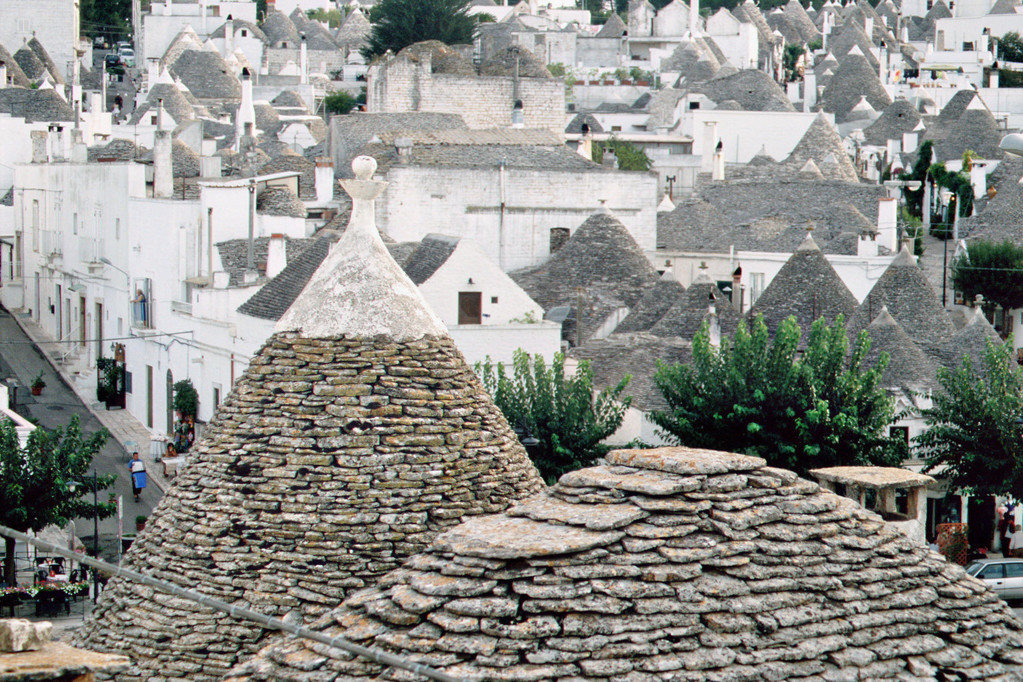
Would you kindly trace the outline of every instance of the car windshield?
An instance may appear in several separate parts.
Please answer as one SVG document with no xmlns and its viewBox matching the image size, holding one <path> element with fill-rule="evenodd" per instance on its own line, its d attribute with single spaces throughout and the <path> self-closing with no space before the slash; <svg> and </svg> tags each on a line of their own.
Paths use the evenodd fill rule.
<svg viewBox="0 0 1023 682">
<path fill-rule="evenodd" d="M 981 562 L 974 561 L 968 564 L 964 569 L 967 574 L 973 576 L 977 574 L 985 564 Z"/>
</svg>

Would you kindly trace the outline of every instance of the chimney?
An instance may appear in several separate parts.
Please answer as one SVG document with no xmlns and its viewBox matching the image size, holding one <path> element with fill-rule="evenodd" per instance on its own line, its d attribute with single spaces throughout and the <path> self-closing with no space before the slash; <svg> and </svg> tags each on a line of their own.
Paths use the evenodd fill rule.
<svg viewBox="0 0 1023 682">
<path fill-rule="evenodd" d="M 32 163 L 44 163 L 48 162 L 48 132 L 41 130 L 33 130 L 31 133 Z"/>
<path fill-rule="evenodd" d="M 521 100 L 515 100 L 512 111 L 512 122 L 511 127 L 514 129 L 520 129 L 524 128 L 524 115 L 523 104 Z"/>
<path fill-rule="evenodd" d="M 301 37 L 300 52 L 300 83 L 304 84 L 308 82 L 308 69 L 307 46 L 306 37 L 304 32 Z"/>
<path fill-rule="evenodd" d="M 229 55 L 234 52 L 234 28 L 233 15 L 230 13 L 227 17 L 225 27 L 225 54 Z"/>
<path fill-rule="evenodd" d="M 694 38 L 699 34 L 699 0 L 690 0 L 689 17 L 689 28 L 690 36 Z"/>
<path fill-rule="evenodd" d="M 0 89 L 6 88 L 7 84 L 7 69 L 5 61 L 0 61 Z"/>
<path fill-rule="evenodd" d="M 71 132 L 71 162 L 77 164 L 85 164 L 88 160 L 88 149 L 83 137 L 83 132 L 81 128 L 74 128 Z"/>
<path fill-rule="evenodd" d="M 897 240 L 897 199 L 893 198 L 880 198 L 879 203 L 877 226 L 878 235 L 877 239 L 878 245 L 889 249 L 892 253 L 896 253 L 898 245 Z"/>
<path fill-rule="evenodd" d="M 334 172 L 332 159 L 321 157 L 315 160 L 315 174 L 314 178 L 316 195 L 318 202 L 329 202 L 333 197 Z"/>
<path fill-rule="evenodd" d="M 287 263 L 286 250 L 286 243 L 284 235 L 279 233 L 271 234 L 268 244 L 268 248 L 265 275 L 268 279 L 274 277 L 284 269 Z"/>
<path fill-rule="evenodd" d="M 172 141 L 172 135 L 171 131 L 156 130 L 153 152 L 154 186 L 153 195 L 156 198 L 170 198 L 173 193 Z"/>
<path fill-rule="evenodd" d="M 709 173 L 713 171 L 713 158 L 715 147 L 718 141 L 717 132 L 717 121 L 705 121 L 703 133 L 703 152 L 701 158 L 701 172 Z"/>
<path fill-rule="evenodd" d="M 151 89 L 157 81 L 159 77 L 159 60 L 155 58 L 151 58 L 147 60 L 147 88 Z"/>
<path fill-rule="evenodd" d="M 804 74 L 803 109 L 806 113 L 811 112 L 817 101 L 817 92 L 816 75 L 812 68 L 807 68 Z"/>
<path fill-rule="evenodd" d="M 742 269 L 740 264 L 732 273 L 732 286 L 731 301 L 733 306 L 738 312 L 742 313 L 742 292 L 741 285 Z"/>
<path fill-rule="evenodd" d="M 410 162 L 413 145 L 412 139 L 404 137 L 399 137 L 394 140 L 394 144 L 399 163 L 406 163 Z"/>
<path fill-rule="evenodd" d="M 721 181 L 725 180 L 724 164 L 723 145 L 721 141 L 718 141 L 714 153 L 713 161 L 712 180 Z"/>
<path fill-rule="evenodd" d="M 250 72 L 247 67 L 243 67 L 241 74 L 242 96 L 241 102 L 236 115 L 236 135 L 240 138 L 245 132 L 247 124 L 251 124 L 254 128 L 255 116 L 253 98 L 253 86 Z"/>
<path fill-rule="evenodd" d="M 866 16 L 864 20 L 864 32 L 868 38 L 872 41 L 873 31 L 874 26 L 872 17 Z"/>
<path fill-rule="evenodd" d="M 708 323 L 708 339 L 709 343 L 712 347 L 719 348 L 721 344 L 721 332 L 719 319 L 716 310 L 716 304 L 712 301 L 708 307 L 707 319 Z"/>
<path fill-rule="evenodd" d="M 157 104 L 157 130 L 159 131 L 164 129 L 163 112 L 164 114 L 163 105 L 163 99 L 158 97 Z"/>
<path fill-rule="evenodd" d="M 207 0 L 199 0 L 199 7 L 201 18 L 201 30 L 203 35 L 208 35 L 209 31 L 207 25 Z"/>
<path fill-rule="evenodd" d="M 64 144 L 63 125 L 54 124 L 49 126 L 51 147 L 50 153 L 52 161 L 64 161 Z"/>
</svg>

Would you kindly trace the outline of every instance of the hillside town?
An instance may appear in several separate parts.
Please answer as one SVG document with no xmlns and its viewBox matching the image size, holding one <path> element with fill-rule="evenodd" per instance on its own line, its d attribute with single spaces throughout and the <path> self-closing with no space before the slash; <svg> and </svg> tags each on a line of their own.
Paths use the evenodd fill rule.
<svg viewBox="0 0 1023 682">
<path fill-rule="evenodd" d="M 1023 7 L 1018 0 L 714 0 L 363 0 L 0 0 L 0 531 L 6 546 L 0 589 L 0 680 L 248 680 L 1023 680 L 1023 368 L 1023 74 Z"/>
</svg>

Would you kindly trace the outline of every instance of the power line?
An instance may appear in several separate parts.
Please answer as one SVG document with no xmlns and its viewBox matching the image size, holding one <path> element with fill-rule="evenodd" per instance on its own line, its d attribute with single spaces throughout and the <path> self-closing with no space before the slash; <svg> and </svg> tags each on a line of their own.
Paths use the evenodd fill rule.
<svg viewBox="0 0 1023 682">
<path fill-rule="evenodd" d="M 183 588 L 175 584 L 74 552 L 67 549 L 0 525 L 0 535 L 34 545 L 47 551 L 129 580 L 147 585 L 189 601 L 226 613 L 235 618 L 256 622 L 269 629 L 290 633 L 385 665 L 402 669 L 441 682 L 466 682 L 464 680 L 396 655 L 355 644 L 341 637 L 330 637 L 322 633 L 302 626 L 296 625 Z"/>
<path fill-rule="evenodd" d="M 4 341 L 0 342 L 0 346 L 21 345 L 64 344 L 72 344 L 103 343 L 109 341 L 134 340 L 145 340 L 149 338 L 161 336 L 176 336 L 186 334 L 194 334 L 194 330 L 187 331 L 146 334 L 145 336 L 134 335 L 132 336 L 112 337 L 97 339 L 89 339 L 81 340 L 77 339 L 44 341 L 14 342 Z"/>
</svg>

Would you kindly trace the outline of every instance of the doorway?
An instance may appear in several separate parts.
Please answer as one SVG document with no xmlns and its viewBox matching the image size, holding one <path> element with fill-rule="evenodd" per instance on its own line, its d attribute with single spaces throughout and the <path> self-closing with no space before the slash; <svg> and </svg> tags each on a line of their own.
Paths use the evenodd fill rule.
<svg viewBox="0 0 1023 682">
<path fill-rule="evenodd" d="M 95 316 L 96 358 L 103 357 L 103 303 L 95 302 Z"/>
<path fill-rule="evenodd" d="M 86 345 L 87 337 L 87 319 L 86 300 L 84 296 L 80 296 L 79 301 L 79 344 L 83 349 Z"/>
<path fill-rule="evenodd" d="M 458 297 L 458 325 L 478 325 L 482 323 L 482 296 L 481 292 L 459 292 Z"/>
<path fill-rule="evenodd" d="M 173 390 L 174 381 L 172 371 L 168 368 L 166 375 L 166 433 L 169 435 L 173 433 L 174 427 Z"/>
<path fill-rule="evenodd" d="M 153 402 L 154 393 L 153 378 L 153 369 L 151 365 L 146 365 L 146 427 L 153 428 L 154 407 Z"/>
</svg>

